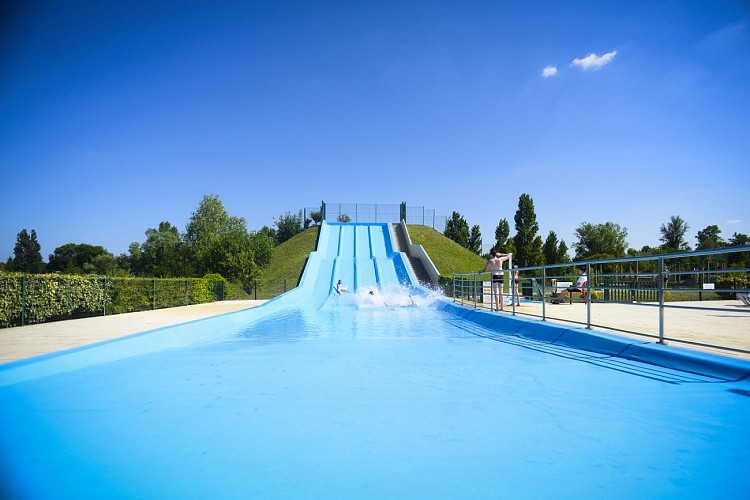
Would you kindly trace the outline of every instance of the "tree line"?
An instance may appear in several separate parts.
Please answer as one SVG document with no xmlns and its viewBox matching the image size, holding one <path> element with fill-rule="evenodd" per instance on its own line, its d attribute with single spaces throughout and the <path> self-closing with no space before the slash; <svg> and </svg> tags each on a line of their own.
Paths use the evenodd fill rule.
<svg viewBox="0 0 750 500">
<path fill-rule="evenodd" d="M 685 237 L 690 225 L 680 217 L 676 215 L 660 226 L 661 244 L 655 247 L 645 246 L 639 250 L 627 247 L 627 229 L 614 222 L 595 224 L 584 222 L 575 230 L 576 240 L 573 245 L 574 261 L 660 254 L 693 251 Z M 555 231 L 550 231 L 544 241 L 538 233 L 539 228 L 532 198 L 525 193 L 520 196 L 514 219 L 516 233 L 511 237 L 510 223 L 504 218 L 499 221 L 495 231 L 495 240 L 490 252 L 514 253 L 514 262 L 524 267 L 571 262 L 565 240 L 559 240 Z M 479 226 L 474 224 L 469 230 L 469 224 L 459 212 L 454 211 L 446 224 L 444 235 L 477 255 L 481 254 L 482 238 Z M 695 251 L 730 246 L 741 246 L 750 244 L 750 236 L 735 232 L 729 240 L 723 240 L 718 225 L 711 225 L 697 232 Z M 740 262 L 729 262 L 730 266 Z"/>
<path fill-rule="evenodd" d="M 216 273 L 235 283 L 244 283 L 260 277 L 263 269 L 270 261 L 273 247 L 287 240 L 321 219 L 321 212 L 311 212 L 306 219 L 301 210 L 296 214 L 287 212 L 274 221 L 274 227 L 263 226 L 259 231 L 248 231 L 245 218 L 229 215 L 218 195 L 205 195 L 195 211 L 191 215 L 184 232 L 166 220 L 145 231 L 146 241 L 130 243 L 128 252 L 115 256 L 103 247 L 84 243 L 69 243 L 56 248 L 45 264 L 36 232 L 24 229 L 18 233 L 13 255 L 0 268 L 9 271 L 32 273 L 98 274 L 119 276 L 178 277 L 199 277 Z M 598 224 L 583 222 L 575 231 L 577 240 L 573 244 L 574 260 L 599 259 L 688 251 L 692 248 L 684 238 L 690 226 L 680 216 L 673 216 L 660 227 L 661 245 L 654 247 L 644 246 L 640 251 L 627 247 L 627 229 L 613 222 Z M 520 196 L 514 219 L 515 234 L 511 236 L 511 225 L 505 217 L 496 226 L 492 252 L 514 253 L 514 261 L 523 267 L 570 262 L 569 247 L 551 230 L 542 241 L 532 198 L 525 193 Z M 471 227 L 459 212 L 455 211 L 446 223 L 444 235 L 464 247 L 479 255 L 482 247 L 482 236 L 478 224 Z M 750 244 L 750 237 L 736 232 L 725 242 L 717 225 L 711 225 L 697 232 L 695 250 Z"/>
<path fill-rule="evenodd" d="M 146 241 L 130 243 L 128 252 L 115 256 L 103 247 L 84 243 L 68 243 L 56 248 L 45 264 L 41 254 L 41 247 L 34 229 L 29 232 L 25 229 L 18 233 L 13 255 L 0 268 L 9 271 L 31 273 L 96 274 L 122 276 L 145 276 L 162 278 L 177 277 L 199 277 L 216 273 L 235 283 L 243 283 L 259 277 L 263 269 L 270 261 L 273 247 L 289 239 L 321 218 L 318 212 L 311 213 L 310 218 L 303 220 L 302 210 L 295 214 L 288 212 L 275 219 L 275 228 L 264 227 L 257 231 L 248 231 L 245 218 L 229 215 L 218 195 L 205 195 L 197 208 L 192 214 L 183 233 L 167 220 L 145 231 Z"/>
</svg>

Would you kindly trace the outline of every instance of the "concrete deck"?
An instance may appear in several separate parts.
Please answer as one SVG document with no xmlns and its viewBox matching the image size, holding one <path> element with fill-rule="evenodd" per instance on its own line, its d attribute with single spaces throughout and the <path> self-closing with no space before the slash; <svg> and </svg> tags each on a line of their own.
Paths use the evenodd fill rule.
<svg viewBox="0 0 750 500">
<path fill-rule="evenodd" d="M 24 326 L 0 330 L 0 364 L 107 340 L 211 316 L 254 307 L 266 301 L 260 300 L 227 301 L 107 316 L 95 317 Z M 750 360 L 750 309 L 737 300 L 677 303 L 691 308 L 667 309 L 665 315 L 665 339 L 667 344 L 722 354 Z M 593 303 L 591 307 L 591 321 L 594 329 L 649 341 L 657 341 L 659 329 L 658 306 L 639 304 L 615 304 Z M 547 321 L 585 327 L 588 307 L 582 303 L 546 304 Z M 516 308 L 517 317 L 541 320 L 542 310 L 541 303 L 524 303 Z M 686 343 L 695 342 L 745 351 L 739 352 Z M 512 312 L 511 306 L 506 306 L 505 315 Z M 473 302 L 465 301 L 464 305 L 473 306 Z"/>
<path fill-rule="evenodd" d="M 210 303 L 105 316 L 101 316 L 30 325 L 0 330 L 0 364 L 108 340 L 146 331 L 203 318 L 254 307 L 265 302 L 264 300 L 240 300 L 236 301 L 222 301 Z"/>
</svg>

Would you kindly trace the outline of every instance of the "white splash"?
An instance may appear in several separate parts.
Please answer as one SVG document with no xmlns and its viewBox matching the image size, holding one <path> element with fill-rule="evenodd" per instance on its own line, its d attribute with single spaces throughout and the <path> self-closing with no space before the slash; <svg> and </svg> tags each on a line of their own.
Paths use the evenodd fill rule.
<svg viewBox="0 0 750 500">
<path fill-rule="evenodd" d="M 381 287 L 374 285 L 358 288 L 354 293 L 348 294 L 351 298 L 352 303 L 358 308 L 379 307 L 386 307 L 390 308 L 399 307 L 425 307 L 430 305 L 442 294 L 432 291 L 426 292 L 422 290 L 416 290 L 406 286 L 395 284 L 388 284 Z"/>
</svg>

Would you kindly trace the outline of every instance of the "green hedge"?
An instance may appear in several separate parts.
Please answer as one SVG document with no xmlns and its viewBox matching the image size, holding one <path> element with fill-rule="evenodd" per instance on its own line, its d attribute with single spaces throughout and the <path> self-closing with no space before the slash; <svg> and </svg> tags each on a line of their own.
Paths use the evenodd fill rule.
<svg viewBox="0 0 750 500">
<path fill-rule="evenodd" d="M 226 281 L 219 275 L 208 275 L 203 278 L 169 279 L 135 278 L 118 278 L 89 275 L 84 276 L 47 274 L 41 275 L 25 275 L 13 273 L 0 273 L 0 327 L 7 327 L 80 317 L 114 314 L 209 302 L 225 299 Z"/>
</svg>

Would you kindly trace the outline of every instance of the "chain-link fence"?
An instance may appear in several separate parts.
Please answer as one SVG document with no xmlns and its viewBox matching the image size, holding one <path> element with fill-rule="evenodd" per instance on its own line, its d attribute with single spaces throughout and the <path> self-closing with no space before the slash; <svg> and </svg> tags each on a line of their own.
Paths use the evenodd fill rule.
<svg viewBox="0 0 750 500">
<path fill-rule="evenodd" d="M 303 209 L 305 218 L 311 218 L 314 213 L 320 214 L 321 220 L 344 222 L 374 222 L 397 223 L 404 219 L 407 224 L 416 224 L 430 227 L 443 234 L 448 219 L 447 215 L 438 215 L 435 209 L 430 209 L 423 206 L 408 206 L 404 203 L 397 204 L 332 203 L 322 202 L 320 207 L 307 207 Z"/>
</svg>

